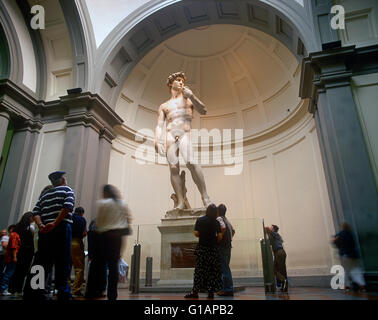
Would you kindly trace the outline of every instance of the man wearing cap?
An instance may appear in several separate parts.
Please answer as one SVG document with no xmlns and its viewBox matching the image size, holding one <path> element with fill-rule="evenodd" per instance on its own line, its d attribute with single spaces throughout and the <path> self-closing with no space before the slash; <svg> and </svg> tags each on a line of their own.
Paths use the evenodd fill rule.
<svg viewBox="0 0 378 320">
<path fill-rule="evenodd" d="M 38 252 L 35 263 L 43 266 L 47 276 L 54 264 L 55 270 L 55 287 L 58 291 L 57 296 L 58 300 L 67 300 L 71 299 L 71 295 L 70 288 L 68 284 L 68 278 L 71 267 L 71 246 L 72 232 L 71 228 L 72 220 L 72 213 L 74 206 L 74 192 L 67 184 L 65 172 L 61 171 L 57 171 L 50 174 L 48 177 L 54 187 L 47 190 L 40 197 L 33 210 L 34 219 L 39 229 Z"/>
</svg>

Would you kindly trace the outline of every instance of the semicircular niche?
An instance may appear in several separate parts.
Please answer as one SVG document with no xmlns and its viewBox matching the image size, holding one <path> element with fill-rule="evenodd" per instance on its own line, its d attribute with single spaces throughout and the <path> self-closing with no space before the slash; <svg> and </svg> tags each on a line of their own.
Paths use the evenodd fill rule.
<svg viewBox="0 0 378 320">
<path fill-rule="evenodd" d="M 166 85 L 166 78 L 170 73 L 183 70 L 187 77 L 187 84 L 193 91 L 207 106 L 208 112 L 204 117 L 195 112 L 192 124 L 193 128 L 244 129 L 244 140 L 250 140 L 263 134 L 270 134 L 278 128 L 287 125 L 305 104 L 298 96 L 300 65 L 295 56 L 278 40 L 258 30 L 238 25 L 211 25 L 188 30 L 165 41 L 145 55 L 134 68 L 126 80 L 117 103 L 116 111 L 125 121 L 123 127 L 132 133 L 141 129 L 148 129 L 152 131 L 155 127 L 159 105 L 169 99 L 169 91 Z"/>
</svg>

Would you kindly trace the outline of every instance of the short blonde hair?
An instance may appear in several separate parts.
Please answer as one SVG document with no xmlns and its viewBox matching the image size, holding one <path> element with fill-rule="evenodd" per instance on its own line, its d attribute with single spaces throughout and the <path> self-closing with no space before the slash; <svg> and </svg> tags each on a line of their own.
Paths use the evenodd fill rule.
<svg viewBox="0 0 378 320">
<path fill-rule="evenodd" d="M 172 73 L 172 74 L 168 76 L 167 81 L 167 86 L 170 87 L 171 87 L 173 82 L 178 78 L 182 78 L 184 81 L 184 82 L 186 81 L 186 77 L 184 72 L 183 71 L 179 71 L 179 72 Z"/>
</svg>

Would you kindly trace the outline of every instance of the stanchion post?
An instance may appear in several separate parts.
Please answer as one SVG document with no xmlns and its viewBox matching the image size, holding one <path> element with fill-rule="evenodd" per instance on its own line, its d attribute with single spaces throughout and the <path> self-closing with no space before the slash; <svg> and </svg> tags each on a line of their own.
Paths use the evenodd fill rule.
<svg viewBox="0 0 378 320">
<path fill-rule="evenodd" d="M 135 284 L 133 293 L 139 293 L 139 286 L 140 268 L 140 263 L 141 249 L 141 245 L 139 244 L 135 244 L 134 247 L 134 254 L 135 258 L 134 259 L 135 261 L 134 266 L 135 264 L 134 282 Z"/>
<path fill-rule="evenodd" d="M 146 288 L 147 286 L 151 287 L 152 285 L 152 268 L 153 258 L 151 257 L 146 257 L 146 279 L 145 284 Z"/>
<path fill-rule="evenodd" d="M 129 291 L 132 292 L 134 291 L 135 284 L 134 281 L 135 275 L 134 277 L 135 267 L 135 258 L 133 253 L 131 256 L 131 263 L 130 274 L 130 278 Z"/>
</svg>

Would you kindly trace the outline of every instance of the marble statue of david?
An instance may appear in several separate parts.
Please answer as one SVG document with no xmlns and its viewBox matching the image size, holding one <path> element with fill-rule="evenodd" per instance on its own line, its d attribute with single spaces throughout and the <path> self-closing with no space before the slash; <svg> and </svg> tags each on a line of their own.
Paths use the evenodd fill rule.
<svg viewBox="0 0 378 320">
<path fill-rule="evenodd" d="M 193 161 L 193 149 L 191 139 L 191 124 L 193 116 L 193 109 L 196 109 L 202 115 L 206 114 L 207 110 L 205 106 L 193 93 L 185 84 L 186 78 L 184 72 L 177 72 L 170 75 L 167 80 L 167 85 L 170 90 L 171 98 L 159 106 L 157 125 L 155 129 L 155 150 L 161 155 L 166 157 L 169 164 L 171 183 L 177 197 L 177 205 L 175 209 L 185 209 L 185 201 L 183 191 L 182 180 L 180 176 L 179 155 L 181 154 L 187 167 L 191 173 L 193 180 L 198 188 L 202 198 L 203 204 L 206 207 L 211 204 L 207 191 L 203 173 L 201 167 Z M 165 120 L 166 122 L 166 136 L 165 145 L 159 140 L 162 134 Z"/>
</svg>

